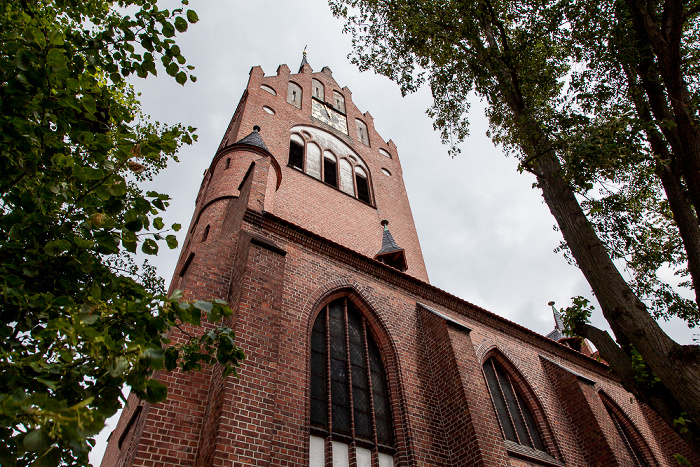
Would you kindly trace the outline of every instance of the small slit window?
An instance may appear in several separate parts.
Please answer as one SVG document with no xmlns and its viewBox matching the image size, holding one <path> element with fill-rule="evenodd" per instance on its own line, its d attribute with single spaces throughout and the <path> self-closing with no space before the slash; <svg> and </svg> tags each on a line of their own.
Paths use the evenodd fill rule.
<svg viewBox="0 0 700 467">
<path fill-rule="evenodd" d="M 296 107 L 301 109 L 302 95 L 302 90 L 299 85 L 295 83 L 290 81 L 288 85 L 288 91 L 287 102 L 295 106 Z"/>
<path fill-rule="evenodd" d="M 312 96 L 322 101 L 324 100 L 324 85 L 319 81 L 315 79 L 312 79 Z"/>
<path fill-rule="evenodd" d="M 209 233 L 210 229 L 210 225 L 207 225 L 204 230 L 202 237 L 201 242 L 205 242 L 207 240 Z"/>
<path fill-rule="evenodd" d="M 296 139 L 290 140 L 289 158 L 288 165 L 303 171 L 304 154 L 304 150 L 303 141 L 302 139 L 301 145 Z"/>
<path fill-rule="evenodd" d="M 369 139 L 367 129 L 365 123 L 358 119 L 356 119 L 356 123 L 357 137 L 360 142 L 364 144 L 369 146 Z"/>
<path fill-rule="evenodd" d="M 229 158 L 227 158 L 225 166 L 225 169 L 229 169 L 230 167 L 231 159 Z"/>
<path fill-rule="evenodd" d="M 128 422 L 121 435 L 118 440 L 118 449 L 122 449 L 123 444 L 126 438 L 132 430 L 133 426 L 139 418 L 142 411 L 142 407 L 140 404 L 135 410 Z"/>
<path fill-rule="evenodd" d="M 190 253 L 182 268 L 180 273 L 180 277 L 184 277 L 194 258 L 195 254 L 193 253 L 194 252 Z"/>
<path fill-rule="evenodd" d="M 336 188 L 338 187 L 337 168 L 336 160 L 334 156 L 327 151 L 324 155 L 324 182 Z"/>
<path fill-rule="evenodd" d="M 333 107 L 337 110 L 343 113 L 345 113 L 345 103 L 343 95 L 336 91 L 334 91 L 333 94 Z"/>
<path fill-rule="evenodd" d="M 355 178 L 357 190 L 357 198 L 366 203 L 370 205 L 370 200 L 369 185 L 365 171 L 359 167 L 355 167 Z"/>
</svg>

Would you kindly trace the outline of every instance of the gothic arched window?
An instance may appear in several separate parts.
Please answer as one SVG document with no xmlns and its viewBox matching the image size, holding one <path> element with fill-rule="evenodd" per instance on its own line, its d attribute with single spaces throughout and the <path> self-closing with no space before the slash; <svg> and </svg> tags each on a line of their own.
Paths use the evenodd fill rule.
<svg viewBox="0 0 700 467">
<path fill-rule="evenodd" d="M 515 443 L 541 451 L 546 451 L 540 432 L 533 416 L 531 407 L 511 375 L 496 358 L 491 357 L 484 363 L 483 368 L 490 394 L 504 438 Z"/>
<path fill-rule="evenodd" d="M 640 467 L 649 467 L 657 465 L 649 448 L 644 441 L 641 435 L 624 413 L 612 400 L 609 396 L 601 391 L 599 394 L 604 405 L 627 451 L 635 466 Z"/>
<path fill-rule="evenodd" d="M 362 159 L 356 154 L 352 148 L 338 138 L 326 132 L 313 127 L 305 126 L 296 126 L 290 136 L 288 166 L 300 170 L 308 175 L 366 203 L 372 205 L 372 192 L 369 169 Z"/>
<path fill-rule="evenodd" d="M 311 465 L 324 465 L 326 439 L 331 438 L 333 465 L 347 466 L 348 453 L 354 443 L 355 455 L 359 466 L 371 467 L 371 451 L 376 450 L 380 466 L 393 464 L 393 451 L 394 439 L 386 378 L 381 356 L 366 320 L 349 298 L 339 298 L 326 305 L 316 317 L 311 338 L 310 414 L 311 430 L 310 455 Z M 368 462 L 360 462 L 361 458 Z"/>
</svg>

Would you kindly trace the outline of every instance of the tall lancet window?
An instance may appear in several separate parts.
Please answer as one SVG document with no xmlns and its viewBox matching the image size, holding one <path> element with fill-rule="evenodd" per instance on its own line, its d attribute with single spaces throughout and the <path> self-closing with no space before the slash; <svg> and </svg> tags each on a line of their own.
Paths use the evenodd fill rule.
<svg viewBox="0 0 700 467">
<path fill-rule="evenodd" d="M 330 448 L 334 467 L 347 466 L 353 449 L 357 467 L 378 467 L 393 466 L 394 440 L 386 377 L 379 349 L 364 318 L 352 301 L 346 298 L 340 298 L 331 302 L 320 311 L 314 324 L 311 339 L 310 417 L 311 424 L 310 467 L 325 467 L 326 449 Z M 372 451 L 377 451 L 376 462 L 372 460 Z"/>
<path fill-rule="evenodd" d="M 599 394 L 608 413 L 635 467 L 649 467 L 658 465 L 655 461 L 654 457 L 651 451 L 641 435 L 630 420 L 611 398 L 601 391 Z"/>
<path fill-rule="evenodd" d="M 531 404 L 513 377 L 495 357 L 490 357 L 484 364 L 483 369 L 492 400 L 504 438 L 509 441 L 539 451 L 547 452 L 540 430 L 534 416 Z"/>
</svg>

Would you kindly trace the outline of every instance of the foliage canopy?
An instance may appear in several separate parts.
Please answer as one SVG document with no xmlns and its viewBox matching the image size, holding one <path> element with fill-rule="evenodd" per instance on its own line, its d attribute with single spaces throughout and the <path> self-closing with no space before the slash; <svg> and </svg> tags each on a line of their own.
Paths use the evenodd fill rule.
<svg viewBox="0 0 700 467">
<path fill-rule="evenodd" d="M 697 346 L 680 346 L 664 333 L 654 319 L 678 316 L 694 327 L 700 322 L 698 283 L 700 279 L 700 150 L 698 61 L 700 30 L 700 3 L 677 0 L 476 0 L 472 1 L 402 0 L 329 0 L 334 15 L 346 18 L 346 31 L 353 35 L 353 60 L 362 70 L 373 69 L 397 82 L 405 94 L 428 82 L 435 102 L 428 112 L 454 156 L 468 133 L 469 100 L 474 94 L 486 100 L 491 139 L 520 160 L 520 169 L 533 173 L 564 240 L 560 248 L 584 273 L 615 336 L 615 340 L 583 319 L 571 320 L 577 333 L 592 340 L 612 369 L 620 375 L 627 389 L 651 406 L 671 424 L 683 413 L 689 422 L 679 433 L 698 448 L 700 443 L 700 351 Z M 640 358 L 655 376 L 639 379 Z M 571 312 L 580 311 L 575 302 Z"/>
<path fill-rule="evenodd" d="M 144 78 L 162 68 L 180 84 L 195 80 L 173 37 L 198 19 L 195 12 L 184 7 L 165 11 L 149 0 L 44 0 L 33 2 L 0 0 L 0 299 L 0 465 L 86 465 L 92 437 L 104 427 L 104 421 L 121 407 L 122 387 L 126 383 L 137 396 L 151 402 L 165 401 L 167 388 L 153 377 L 155 370 L 198 370 L 203 363 L 219 362 L 230 375 L 244 356 L 234 343 L 232 331 L 219 323 L 232 311 L 222 302 L 179 302 L 180 294 L 167 298 L 162 281 L 147 263 L 138 267 L 134 257 L 138 249 L 148 255 L 156 255 L 163 240 L 169 248 L 177 248 L 178 223 L 167 229 L 159 214 L 167 207 L 169 196 L 139 188 L 175 158 L 179 147 L 194 141 L 193 128 L 163 125 L 143 117 L 137 97 L 126 81 L 131 75 Z M 171 327 L 188 328 L 189 342 L 173 346 L 167 336 Z M 205 317 L 212 323 L 200 336 L 195 329 Z"/>
</svg>

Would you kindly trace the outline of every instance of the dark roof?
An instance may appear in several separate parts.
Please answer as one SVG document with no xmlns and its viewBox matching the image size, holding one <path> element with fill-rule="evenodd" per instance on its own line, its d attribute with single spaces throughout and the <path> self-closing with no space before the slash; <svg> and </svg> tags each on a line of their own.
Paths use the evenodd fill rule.
<svg viewBox="0 0 700 467">
<path fill-rule="evenodd" d="M 306 51 L 303 52 L 303 56 L 299 69 L 298 73 L 302 72 L 302 70 L 305 64 L 309 64 L 307 60 L 307 56 Z"/>
<path fill-rule="evenodd" d="M 399 247 L 393 238 L 387 227 L 388 221 L 383 221 L 384 228 L 382 242 L 382 246 L 379 252 L 376 254 L 374 259 L 376 259 L 384 263 L 401 271 L 406 271 L 407 266 L 404 248 Z"/>
<path fill-rule="evenodd" d="M 383 232 L 382 246 L 380 250 L 376 255 L 381 255 L 387 253 L 403 250 L 402 248 L 398 246 L 390 232 L 386 226 Z"/>
<path fill-rule="evenodd" d="M 256 130 L 251 133 L 237 142 L 236 144 L 245 144 L 258 147 L 265 150 L 269 152 L 266 146 L 259 133 L 260 132 Z"/>
<path fill-rule="evenodd" d="M 555 328 L 551 332 L 546 335 L 546 337 L 555 341 L 559 341 L 559 340 L 564 338 L 569 337 L 564 331 L 564 327 L 562 317 L 560 313 L 552 306 L 555 323 Z"/>
</svg>

